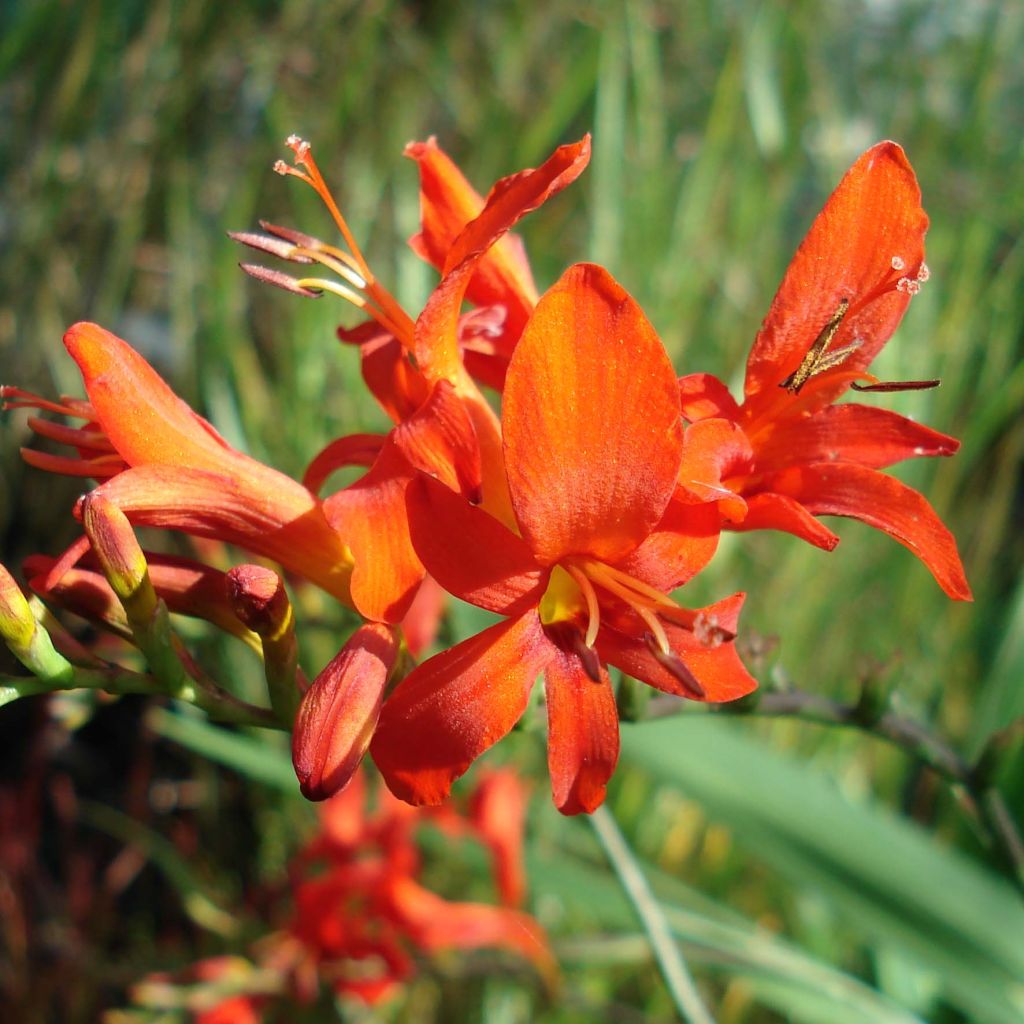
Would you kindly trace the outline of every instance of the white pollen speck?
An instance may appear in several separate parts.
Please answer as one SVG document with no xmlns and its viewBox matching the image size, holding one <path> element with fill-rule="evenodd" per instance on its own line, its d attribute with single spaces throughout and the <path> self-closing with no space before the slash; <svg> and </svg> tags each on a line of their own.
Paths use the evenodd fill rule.
<svg viewBox="0 0 1024 1024">
<path fill-rule="evenodd" d="M 930 277 L 930 270 L 926 263 L 922 262 L 917 273 L 917 280 L 922 283 L 926 282 Z"/>
<path fill-rule="evenodd" d="M 905 269 L 905 261 L 899 256 L 894 255 L 891 259 L 891 265 L 893 270 L 897 271 L 901 271 Z"/>
<path fill-rule="evenodd" d="M 918 280 L 907 277 L 901 277 L 897 282 L 896 286 L 897 290 L 912 296 L 917 294 L 920 290 L 920 284 Z"/>
</svg>

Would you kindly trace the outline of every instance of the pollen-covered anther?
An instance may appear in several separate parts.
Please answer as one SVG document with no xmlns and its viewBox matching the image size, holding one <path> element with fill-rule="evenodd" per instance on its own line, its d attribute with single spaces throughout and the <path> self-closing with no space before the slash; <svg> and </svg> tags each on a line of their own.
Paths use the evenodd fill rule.
<svg viewBox="0 0 1024 1024">
<path fill-rule="evenodd" d="M 297 279 L 280 271 L 254 264 L 241 263 L 240 267 L 245 273 L 259 281 L 270 284 L 289 292 L 310 298 L 320 298 L 322 292 L 305 286 Z"/>
<path fill-rule="evenodd" d="M 893 270 L 899 272 L 904 270 L 906 265 L 904 260 L 899 255 L 894 255 L 890 262 Z"/>
<path fill-rule="evenodd" d="M 702 699 L 706 697 L 706 691 L 679 656 L 670 651 L 663 651 L 657 639 L 652 633 L 648 632 L 644 634 L 644 641 L 649 651 L 662 667 L 666 669 L 680 684 L 689 696 L 695 699 Z"/>
<path fill-rule="evenodd" d="M 297 162 L 303 162 L 310 150 L 310 144 L 299 136 L 293 133 L 286 138 L 285 145 L 293 151 Z"/>
</svg>

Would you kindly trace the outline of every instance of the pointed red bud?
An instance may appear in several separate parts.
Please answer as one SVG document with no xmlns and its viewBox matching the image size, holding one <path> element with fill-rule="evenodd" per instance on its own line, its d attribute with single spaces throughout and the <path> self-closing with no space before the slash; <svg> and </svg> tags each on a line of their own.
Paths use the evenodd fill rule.
<svg viewBox="0 0 1024 1024">
<path fill-rule="evenodd" d="M 386 683 L 399 650 L 393 629 L 379 623 L 368 623 L 357 630 L 340 652 L 315 679 L 303 699 L 296 718 L 292 744 L 293 763 L 303 795 L 312 800 L 323 800 L 341 790 L 350 780 L 366 752 L 378 721 Z"/>
</svg>

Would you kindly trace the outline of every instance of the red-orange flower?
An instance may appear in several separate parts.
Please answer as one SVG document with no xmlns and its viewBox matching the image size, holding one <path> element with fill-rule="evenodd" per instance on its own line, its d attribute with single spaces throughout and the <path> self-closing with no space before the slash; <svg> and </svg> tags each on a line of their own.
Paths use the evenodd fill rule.
<svg viewBox="0 0 1024 1024">
<path fill-rule="evenodd" d="M 406 614 L 424 572 L 409 539 L 404 499 L 409 481 L 417 470 L 433 475 L 504 519 L 510 516 L 500 451 L 500 425 L 463 363 L 461 307 L 465 296 L 491 301 L 504 296 L 506 311 L 527 293 L 506 232 L 521 218 L 576 179 L 589 158 L 589 138 L 559 148 L 540 166 L 500 180 L 485 201 L 475 195 L 437 149 L 427 144 L 418 158 L 426 178 L 424 227 L 419 246 L 435 262 L 444 256 L 443 277 L 415 323 L 373 275 L 329 192 L 306 143 L 291 138 L 297 167 L 278 166 L 314 187 L 327 204 L 348 246 L 347 252 L 289 230 L 267 226 L 274 236 L 235 235 L 242 242 L 294 261 L 318 261 L 348 282 L 343 285 L 309 276 L 293 283 L 293 290 L 320 289 L 337 292 L 369 313 L 372 321 L 340 336 L 360 345 L 364 380 L 395 425 L 385 437 L 363 434 L 336 439 L 312 460 L 303 481 L 317 491 L 335 469 L 353 464 L 369 467 L 360 480 L 324 499 L 324 512 L 352 550 L 355 562 L 351 582 L 354 604 L 366 618 L 395 623 Z M 512 343 L 510 325 L 523 319 L 517 313 L 502 330 L 504 361 Z"/>
<path fill-rule="evenodd" d="M 606 662 L 666 692 L 713 701 L 736 699 L 756 686 L 731 644 L 742 594 L 697 613 L 682 609 L 666 595 L 706 563 L 717 537 L 702 514 L 672 500 L 683 452 L 677 381 L 661 342 L 635 301 L 599 266 L 573 266 L 540 301 L 514 352 L 506 380 L 503 408 L 504 448 L 508 485 L 519 535 L 435 480 L 421 475 L 408 489 L 412 540 L 428 571 L 451 593 L 506 619 L 417 667 L 386 700 L 371 751 L 393 793 L 413 803 L 439 803 L 473 760 L 508 731 L 524 712 L 536 675 L 544 672 L 549 724 L 549 762 L 555 802 L 565 814 L 591 810 L 600 804 L 618 756 L 617 714 Z"/>
<path fill-rule="evenodd" d="M 26 406 L 50 410 L 85 421 L 79 429 L 32 417 L 29 423 L 38 434 L 75 447 L 77 458 L 24 450 L 25 461 L 44 469 L 102 480 L 96 492 L 120 508 L 134 524 L 169 529 L 229 542 L 270 558 L 348 603 L 351 556 L 337 531 L 327 522 L 320 501 L 302 484 L 230 447 L 214 428 L 179 399 L 146 360 L 128 344 L 96 324 L 78 323 L 69 329 L 63 341 L 81 371 L 89 401 L 66 399 L 56 404 L 7 386 L 1 393 L 8 407 Z"/>
<path fill-rule="evenodd" d="M 882 141 L 858 158 L 821 211 L 790 265 L 751 350 L 747 366 L 744 401 L 737 405 L 722 382 L 704 373 L 680 379 L 683 416 L 690 421 L 680 482 L 689 499 L 719 500 L 726 524 L 741 530 L 764 528 L 785 530 L 827 549 L 835 546 L 839 538 L 813 517 L 820 515 L 851 516 L 885 531 L 921 558 L 947 594 L 958 599 L 971 598 L 954 539 L 922 495 L 879 470 L 910 457 L 954 454 L 960 442 L 894 413 L 858 403 L 833 404 L 849 387 L 885 391 L 936 383 L 881 384 L 865 370 L 893 332 L 929 273 L 924 261 L 924 237 L 928 225 L 915 175 L 901 147 Z"/>
</svg>

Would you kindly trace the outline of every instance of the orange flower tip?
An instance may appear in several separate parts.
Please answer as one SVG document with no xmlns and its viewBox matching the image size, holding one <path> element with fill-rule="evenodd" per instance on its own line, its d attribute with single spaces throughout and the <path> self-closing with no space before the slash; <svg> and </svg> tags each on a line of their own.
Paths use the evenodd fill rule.
<svg viewBox="0 0 1024 1024">
<path fill-rule="evenodd" d="M 362 760 L 377 726 L 388 676 L 395 662 L 398 646 L 392 628 L 379 623 L 368 623 L 357 630 L 339 653 L 316 678 L 302 699 L 296 718 L 292 741 L 293 764 L 302 794 L 311 801 L 321 801 L 340 791 L 348 784 Z"/>
<path fill-rule="evenodd" d="M 680 684 L 689 696 L 697 700 L 702 700 L 706 698 L 706 692 L 704 688 L 685 664 L 677 655 L 670 651 L 664 651 L 653 634 L 645 631 L 644 638 L 645 644 L 652 655 Z"/>
<path fill-rule="evenodd" d="M 0 563 L 0 635 L 11 645 L 20 649 L 27 647 L 31 641 L 36 629 L 36 622 L 24 593 L 6 568 Z"/>
<path fill-rule="evenodd" d="M 295 278 L 280 271 L 254 264 L 240 263 L 240 268 L 251 277 L 264 283 L 270 284 L 283 290 L 308 298 L 322 298 L 322 291 L 309 288 L 304 286 Z"/>
<path fill-rule="evenodd" d="M 314 262 L 312 258 L 297 252 L 297 244 L 276 237 L 249 232 L 240 232 L 228 231 L 227 236 L 233 240 L 258 251 L 273 255 L 285 260 L 302 264 L 310 264 Z"/>
<path fill-rule="evenodd" d="M 292 624 L 292 613 L 290 603 L 281 577 L 274 571 L 259 565 L 245 564 L 231 569 L 226 576 L 227 589 L 229 600 L 236 615 L 242 623 L 262 637 L 277 638 Z"/>
<path fill-rule="evenodd" d="M 119 507 L 100 495 L 95 493 L 82 498 L 82 517 L 84 529 L 112 588 L 121 600 L 126 600 L 136 594 L 145 584 L 148 578 L 148 565 L 144 554 L 127 517 Z"/>
</svg>

